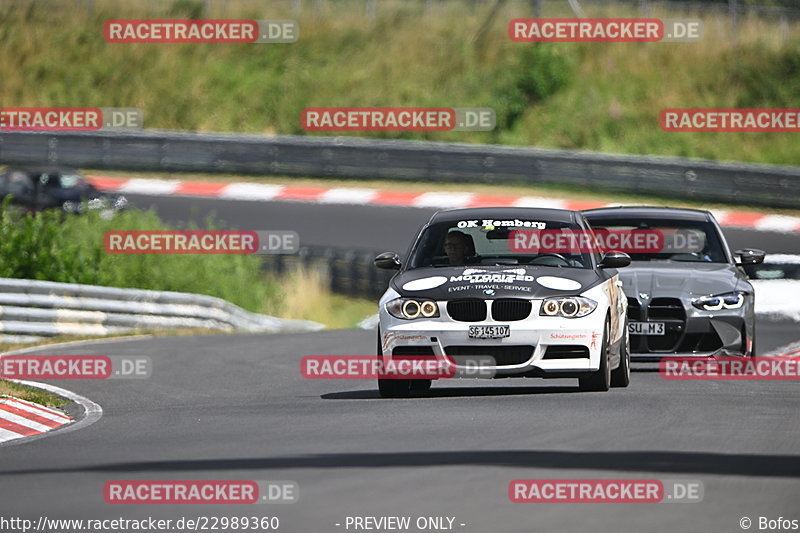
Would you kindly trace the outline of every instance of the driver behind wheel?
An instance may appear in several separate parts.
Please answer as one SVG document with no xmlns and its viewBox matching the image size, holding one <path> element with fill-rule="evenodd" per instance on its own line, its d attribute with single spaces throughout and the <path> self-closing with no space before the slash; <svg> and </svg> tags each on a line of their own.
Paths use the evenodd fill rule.
<svg viewBox="0 0 800 533">
<path fill-rule="evenodd" d="M 453 266 L 462 266 L 468 264 L 468 258 L 475 254 L 474 244 L 470 236 L 460 231 L 450 231 L 445 238 L 444 247 L 444 251 L 448 258 L 449 264 Z"/>
</svg>

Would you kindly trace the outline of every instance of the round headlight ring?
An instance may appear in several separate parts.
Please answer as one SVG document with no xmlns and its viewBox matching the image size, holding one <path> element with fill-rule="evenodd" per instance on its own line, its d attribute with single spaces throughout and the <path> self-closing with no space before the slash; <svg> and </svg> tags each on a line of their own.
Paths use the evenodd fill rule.
<svg viewBox="0 0 800 533">
<path fill-rule="evenodd" d="M 571 317 L 575 316 L 579 312 L 580 308 L 577 301 L 570 299 L 563 299 L 560 304 L 561 313 L 566 317 Z"/>
<path fill-rule="evenodd" d="M 408 300 L 403 303 L 402 308 L 403 313 L 406 317 L 411 319 L 419 317 L 421 311 L 419 303 L 413 300 Z"/>
<path fill-rule="evenodd" d="M 420 311 L 423 316 L 427 318 L 431 317 L 435 315 L 437 310 L 435 302 L 430 301 L 423 301 L 420 306 Z"/>
<path fill-rule="evenodd" d="M 547 300 L 544 304 L 544 313 L 549 316 L 554 316 L 558 314 L 559 308 L 559 303 L 554 300 Z"/>
</svg>

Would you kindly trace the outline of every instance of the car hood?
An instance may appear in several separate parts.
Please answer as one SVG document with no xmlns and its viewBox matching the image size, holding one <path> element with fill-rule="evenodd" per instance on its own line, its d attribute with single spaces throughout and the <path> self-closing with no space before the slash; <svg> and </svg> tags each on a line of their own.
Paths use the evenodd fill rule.
<svg viewBox="0 0 800 533">
<path fill-rule="evenodd" d="M 642 299 L 661 297 L 697 297 L 718 294 L 739 289 L 750 290 L 750 286 L 738 278 L 735 266 L 721 263 L 668 263 L 634 262 L 620 271 L 620 278 L 623 282 L 623 288 L 627 296 Z"/>
<path fill-rule="evenodd" d="M 402 296 L 447 300 L 465 298 L 496 298 L 500 297 L 541 298 L 552 296 L 577 295 L 606 279 L 591 269 L 537 267 L 516 265 L 500 266 L 471 265 L 458 267 L 419 268 L 398 273 L 391 282 L 392 288 Z"/>
</svg>

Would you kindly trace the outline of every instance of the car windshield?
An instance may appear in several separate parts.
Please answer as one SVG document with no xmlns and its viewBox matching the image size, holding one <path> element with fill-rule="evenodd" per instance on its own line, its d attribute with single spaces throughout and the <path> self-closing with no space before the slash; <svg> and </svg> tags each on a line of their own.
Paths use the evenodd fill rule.
<svg viewBox="0 0 800 533">
<path fill-rule="evenodd" d="M 592 268 L 590 254 L 570 249 L 557 249 L 549 248 L 546 252 L 538 251 L 514 245 L 520 242 L 516 237 L 543 230 L 568 233 L 583 230 L 572 223 L 535 220 L 457 220 L 432 224 L 426 228 L 415 245 L 408 268 L 441 267 L 469 265 L 524 265 L 560 268 Z"/>
<path fill-rule="evenodd" d="M 589 216 L 590 222 L 594 230 L 601 234 L 603 230 L 618 231 L 647 230 L 659 236 L 659 251 L 648 249 L 642 252 L 625 249 L 633 261 L 663 261 L 728 263 L 719 234 L 712 223 L 704 221 L 695 221 L 660 218 L 654 219 L 621 217 L 612 219 L 606 218 L 592 220 Z"/>
<path fill-rule="evenodd" d="M 60 177 L 60 182 L 61 188 L 67 189 L 76 188 L 83 188 L 86 184 L 82 176 L 75 174 L 62 174 Z"/>
</svg>

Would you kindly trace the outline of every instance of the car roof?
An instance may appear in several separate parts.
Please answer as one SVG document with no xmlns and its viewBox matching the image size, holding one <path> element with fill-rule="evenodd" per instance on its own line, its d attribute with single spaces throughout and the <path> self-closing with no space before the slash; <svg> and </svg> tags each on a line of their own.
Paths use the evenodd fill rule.
<svg viewBox="0 0 800 533">
<path fill-rule="evenodd" d="M 436 213 L 430 218 L 430 223 L 447 222 L 468 219 L 489 219 L 502 220 L 519 218 L 528 220 L 535 219 L 557 222 L 575 222 L 577 212 L 562 209 L 517 207 L 488 207 L 486 208 L 464 208 L 443 210 Z"/>
<path fill-rule="evenodd" d="M 711 217 L 711 213 L 705 210 L 656 206 L 616 206 L 614 207 L 605 207 L 585 210 L 581 212 L 590 220 L 608 219 L 621 217 L 640 218 L 664 218 L 682 220 L 708 221 Z"/>
</svg>

